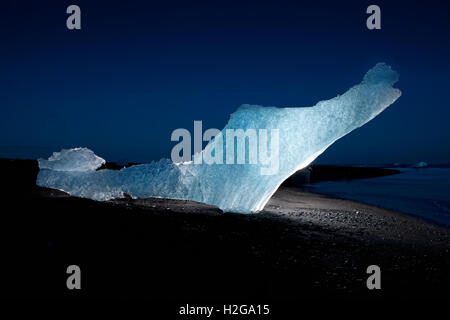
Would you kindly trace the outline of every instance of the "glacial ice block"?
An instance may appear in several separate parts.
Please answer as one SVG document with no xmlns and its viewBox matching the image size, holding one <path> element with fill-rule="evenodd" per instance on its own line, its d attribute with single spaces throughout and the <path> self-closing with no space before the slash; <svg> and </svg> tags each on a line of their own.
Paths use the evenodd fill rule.
<svg viewBox="0 0 450 320">
<path fill-rule="evenodd" d="M 59 152 L 54 152 L 52 156 L 48 160 L 42 159 L 38 160 L 40 169 L 50 169 L 56 171 L 75 171 L 79 172 L 84 171 L 93 171 L 105 163 L 105 160 L 95 155 L 93 151 L 86 148 L 75 148 L 71 149 L 64 149 Z"/>
<path fill-rule="evenodd" d="M 218 206 L 225 211 L 248 213 L 261 211 L 267 202 L 283 181 L 295 172 L 305 167 L 337 140 L 353 130 L 367 123 L 399 98 L 402 92 L 392 86 L 398 79 L 398 74 L 385 64 L 380 63 L 366 73 L 361 83 L 351 88 L 347 92 L 332 99 L 318 102 L 314 107 L 266 107 L 255 105 L 243 105 L 231 115 L 228 123 L 218 136 L 208 144 L 202 152 L 194 156 L 194 160 L 207 154 L 215 154 L 221 148 L 226 149 L 226 133 L 228 129 L 257 130 L 263 129 L 269 132 L 278 130 L 278 142 L 275 146 L 268 143 L 268 154 L 275 154 L 278 150 L 278 162 L 274 172 L 265 175 L 260 173 L 268 166 L 260 162 L 240 164 L 200 163 L 195 161 L 175 163 L 168 159 L 118 170 L 94 170 L 105 161 L 88 149 L 82 148 L 63 150 L 59 153 L 55 153 L 47 160 L 39 159 L 40 169 L 37 180 L 37 185 L 63 190 L 72 195 L 99 200 L 105 200 L 120 197 L 125 193 L 137 198 L 152 197 L 192 200 Z M 245 151 L 249 152 L 249 144 L 245 144 Z"/>
</svg>

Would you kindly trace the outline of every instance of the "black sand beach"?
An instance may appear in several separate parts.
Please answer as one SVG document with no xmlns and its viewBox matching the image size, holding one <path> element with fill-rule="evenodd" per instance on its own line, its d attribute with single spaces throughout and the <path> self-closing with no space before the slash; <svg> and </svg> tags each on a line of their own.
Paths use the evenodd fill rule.
<svg viewBox="0 0 450 320">
<path fill-rule="evenodd" d="M 2 272 L 4 278 L 1 290 L 4 297 L 55 298 L 148 298 L 158 301 L 174 301 L 181 304 L 196 301 L 216 303 L 247 301 L 266 303 L 277 301 L 292 301 L 298 303 L 306 299 L 321 298 L 370 300 L 404 298 L 447 299 L 450 286 L 449 268 L 450 230 L 398 213 L 351 201 L 332 198 L 284 186 L 279 189 L 261 213 L 249 215 L 225 213 L 214 207 L 193 202 L 162 199 L 123 199 L 101 202 L 71 197 L 59 191 L 36 187 L 34 183 L 38 169 L 36 161 L 12 160 L 1 160 L 1 192 L 5 205 L 1 215 L 3 246 Z M 82 291 L 69 291 L 66 287 L 66 267 L 72 264 L 80 265 L 82 272 Z M 368 290 L 366 286 L 366 268 L 373 264 L 380 266 L 382 274 L 382 290 Z"/>
</svg>

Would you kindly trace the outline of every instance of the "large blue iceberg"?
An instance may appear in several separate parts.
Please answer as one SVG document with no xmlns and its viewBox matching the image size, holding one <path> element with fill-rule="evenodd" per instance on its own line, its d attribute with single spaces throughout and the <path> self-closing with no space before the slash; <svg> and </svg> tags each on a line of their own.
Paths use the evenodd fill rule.
<svg viewBox="0 0 450 320">
<path fill-rule="evenodd" d="M 47 160 L 39 159 L 40 169 L 36 185 L 63 190 L 71 195 L 99 200 L 105 200 L 122 197 L 126 194 L 139 198 L 152 197 L 192 200 L 218 206 L 225 211 L 244 213 L 251 213 L 261 211 L 267 202 L 283 181 L 295 172 L 305 167 L 337 140 L 357 128 L 371 120 L 399 98 L 402 92 L 392 86 L 398 79 L 398 74 L 385 64 L 380 63 L 366 73 L 362 82 L 341 95 L 329 100 L 321 101 L 312 107 L 266 107 L 255 105 L 243 105 L 231 115 L 229 121 L 223 130 L 211 140 L 202 152 L 194 155 L 193 161 L 176 163 L 168 159 L 118 170 L 95 170 L 105 162 L 90 150 L 85 148 L 70 149 L 55 153 Z M 259 153 L 263 144 L 267 147 L 265 151 L 277 163 L 259 162 L 250 162 L 247 154 L 245 163 L 237 163 L 238 152 L 233 152 L 231 164 L 221 161 L 197 163 L 200 158 L 206 155 L 226 158 L 218 150 L 226 150 L 228 136 L 226 132 L 232 129 L 253 130 L 266 133 L 265 142 L 259 144 Z M 250 143 L 244 143 L 245 151 L 249 153 Z"/>
</svg>

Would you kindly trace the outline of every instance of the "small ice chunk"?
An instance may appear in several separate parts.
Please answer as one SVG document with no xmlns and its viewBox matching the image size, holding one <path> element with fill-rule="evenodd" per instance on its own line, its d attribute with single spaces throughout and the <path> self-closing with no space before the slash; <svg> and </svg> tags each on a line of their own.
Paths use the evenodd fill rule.
<svg viewBox="0 0 450 320">
<path fill-rule="evenodd" d="M 87 148 L 74 148 L 72 149 L 63 149 L 59 152 L 54 152 L 51 157 L 47 160 L 43 159 L 38 159 L 40 169 L 50 169 L 56 171 L 79 171 L 77 172 L 93 171 L 95 170 L 105 163 L 105 160 L 100 157 L 95 155 L 93 151 Z"/>
<path fill-rule="evenodd" d="M 411 167 L 416 168 L 424 168 L 428 166 L 429 165 L 425 162 L 419 162 L 415 164 Z"/>
</svg>

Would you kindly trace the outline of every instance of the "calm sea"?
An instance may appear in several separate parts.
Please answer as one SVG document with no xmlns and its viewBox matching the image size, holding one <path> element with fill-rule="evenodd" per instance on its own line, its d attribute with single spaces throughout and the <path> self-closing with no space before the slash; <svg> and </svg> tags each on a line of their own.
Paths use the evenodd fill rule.
<svg viewBox="0 0 450 320">
<path fill-rule="evenodd" d="M 450 168 L 424 168 L 420 169 L 406 168 L 394 168 L 401 171 L 401 173 L 389 176 L 375 178 L 320 182 L 308 185 L 309 190 L 315 192 L 358 201 L 405 213 L 425 219 L 432 222 L 450 227 Z"/>
</svg>

